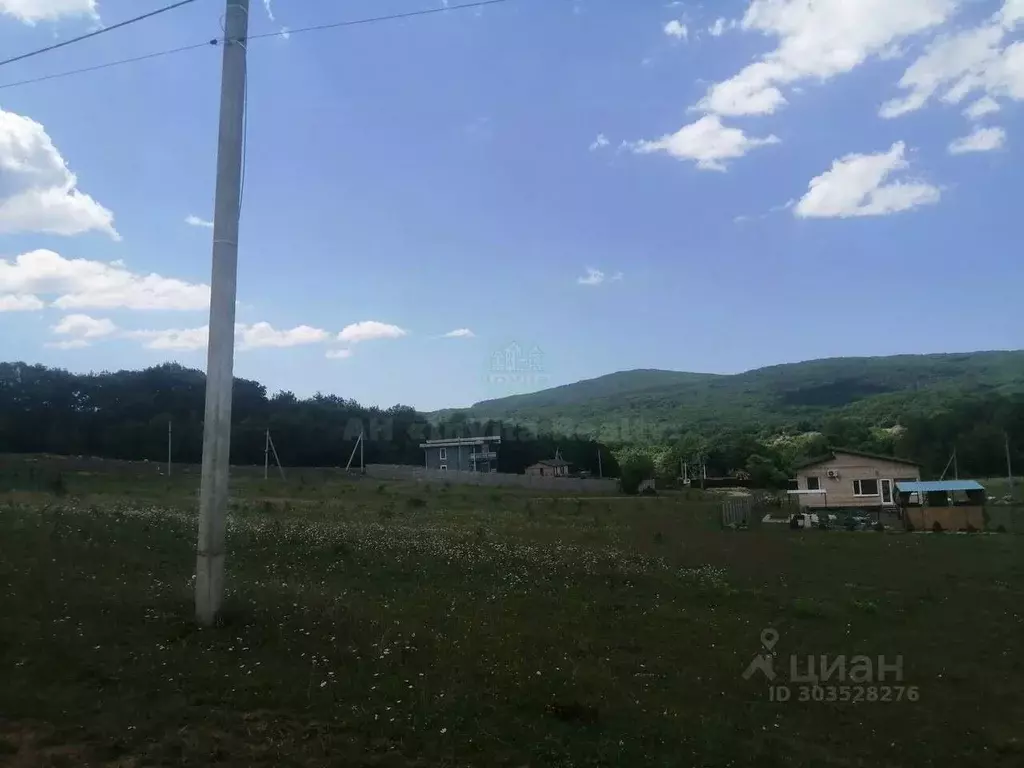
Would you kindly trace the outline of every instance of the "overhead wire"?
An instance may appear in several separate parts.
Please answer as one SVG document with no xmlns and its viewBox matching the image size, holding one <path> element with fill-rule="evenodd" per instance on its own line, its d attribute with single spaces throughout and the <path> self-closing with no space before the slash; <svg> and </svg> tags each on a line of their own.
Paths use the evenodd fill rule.
<svg viewBox="0 0 1024 768">
<path fill-rule="evenodd" d="M 507 3 L 512 0 L 477 0 L 472 2 L 373 17 L 369 17 L 258 34 L 248 36 L 246 41 L 279 37 L 286 38 L 296 34 L 363 25 L 471 9 Z M 213 38 L 207 41 L 99 64 L 7 83 L 0 84 L 0 90 L 43 82 L 149 60 L 210 46 L 217 46 L 225 42 L 220 38 Z M 171 9 L 196 0 L 183 0 L 178 3 L 148 14 L 63 43 L 16 57 L 0 64 L 9 63 L 87 38 Z"/>
<path fill-rule="evenodd" d="M 364 18 L 316 25 L 291 29 L 283 29 L 279 31 L 250 35 L 248 39 L 252 40 L 276 37 L 289 37 L 296 34 L 368 24 L 444 13 L 453 11 L 466 10 L 507 3 L 512 0 L 477 0 L 472 2 L 390 14 L 381 16 Z"/>
<path fill-rule="evenodd" d="M 0 84 L 0 90 L 62 78 L 74 75 L 97 71 L 119 66 L 157 58 L 206 47 L 219 45 L 221 40 L 214 38 L 204 42 L 151 53 L 129 58 L 108 62 L 101 64 L 37 77 L 9 83 Z"/>
<path fill-rule="evenodd" d="M 142 21 L 162 14 L 192 3 L 197 0 L 179 0 L 179 1 L 140 15 L 93 31 L 73 38 L 0 61 L 0 67 L 33 57 L 101 35 Z"/>
</svg>

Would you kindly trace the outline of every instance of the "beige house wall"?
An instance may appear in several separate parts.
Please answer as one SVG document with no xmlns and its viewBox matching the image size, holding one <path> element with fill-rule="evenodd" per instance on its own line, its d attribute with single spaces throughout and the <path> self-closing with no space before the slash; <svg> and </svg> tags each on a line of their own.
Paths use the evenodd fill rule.
<svg viewBox="0 0 1024 768">
<path fill-rule="evenodd" d="M 868 507 L 895 506 L 895 481 L 920 481 L 920 469 L 916 466 L 891 460 L 870 458 L 835 451 L 835 458 L 799 470 L 797 474 L 798 489 L 804 491 L 808 489 L 808 477 L 817 477 L 821 493 L 802 493 L 798 495 L 800 506 L 812 508 L 833 507 Z M 889 480 L 892 488 L 892 498 L 889 503 L 883 504 L 880 481 L 878 495 L 868 496 L 855 495 L 854 480 Z M 830 469 L 839 474 L 836 479 L 828 476 Z"/>
</svg>

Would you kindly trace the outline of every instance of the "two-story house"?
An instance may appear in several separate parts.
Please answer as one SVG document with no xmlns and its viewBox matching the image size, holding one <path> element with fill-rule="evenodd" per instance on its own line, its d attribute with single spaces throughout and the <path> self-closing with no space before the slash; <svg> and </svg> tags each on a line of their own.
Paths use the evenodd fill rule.
<svg viewBox="0 0 1024 768">
<path fill-rule="evenodd" d="M 500 436 L 473 437 L 429 440 L 419 445 L 425 452 L 425 469 L 449 471 L 497 472 L 497 449 L 501 441 Z"/>
</svg>

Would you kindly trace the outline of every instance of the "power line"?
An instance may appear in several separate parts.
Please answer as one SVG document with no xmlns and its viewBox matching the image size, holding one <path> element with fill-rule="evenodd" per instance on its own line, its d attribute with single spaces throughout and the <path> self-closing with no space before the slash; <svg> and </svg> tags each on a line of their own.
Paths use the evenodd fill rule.
<svg viewBox="0 0 1024 768">
<path fill-rule="evenodd" d="M 311 26 L 307 27 L 249 36 L 248 40 L 264 39 L 275 37 L 288 37 L 293 34 L 362 25 L 381 22 L 483 7 L 510 2 L 510 0 L 479 0 L 475 2 L 367 18 Z M 86 67 L 8 83 L 0 84 L 0 90 L 38 83 L 106 69 L 198 49 L 209 46 L 217 46 L 222 43 L 222 39 L 214 38 L 208 41 Z M 49 49 L 43 49 L 25 56 L 35 55 Z M 68 41 L 60 45 L 70 44 L 75 41 Z M 119 26 L 131 23 L 130 19 Z M 194 2 L 194 0 L 184 0 L 184 2 Z M 102 31 L 108 31 L 115 27 L 111 27 Z"/>
<path fill-rule="evenodd" d="M 97 30 L 39 49 L 9 58 L 0 62 L 0 67 L 45 53 L 110 32 L 167 12 L 189 4 L 196 0 L 180 0 L 178 2 Z"/>
<path fill-rule="evenodd" d="M 4 84 L 0 84 L 0 90 L 62 78 L 74 75 L 102 70 L 126 64 L 134 63 L 209 46 L 217 46 L 222 42 L 215 38 L 205 42 L 152 53 L 77 69 Z"/>
<path fill-rule="evenodd" d="M 511 0 L 476 0 L 478 1 L 460 4 L 392 14 L 304 27 L 293 29 L 284 29 L 277 32 L 265 33 L 249 36 L 249 40 L 277 37 L 289 37 L 295 34 L 382 22 L 444 13 L 454 11 L 465 10 L 506 3 Z"/>
</svg>

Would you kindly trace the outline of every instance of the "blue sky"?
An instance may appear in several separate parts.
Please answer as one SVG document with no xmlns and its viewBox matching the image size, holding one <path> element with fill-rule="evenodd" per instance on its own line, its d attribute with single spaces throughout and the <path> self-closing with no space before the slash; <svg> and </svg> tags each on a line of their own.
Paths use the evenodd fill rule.
<svg viewBox="0 0 1024 768">
<path fill-rule="evenodd" d="M 1024 347 L 1020 293 L 1024 275 L 1013 225 L 1024 189 L 1018 144 L 1024 134 L 1024 2 L 847 0 L 694 3 L 605 0 L 513 0 L 493 7 L 250 41 L 247 171 L 240 238 L 237 374 L 306 396 L 318 390 L 385 406 L 399 402 L 430 410 L 639 367 L 728 373 L 817 357 Z M 0 331 L 4 357 L 83 371 L 141 367 L 169 360 L 204 369 L 211 229 L 185 221 L 212 217 L 221 51 L 213 47 L 0 91 Z M 0 85 L 216 38 L 224 3 L 199 0 L 193 5 L 0 70 Z M 165 5 L 162 0 L 0 0 L 0 48 L 11 56 Z M 251 34 L 429 8 L 434 0 L 273 0 L 252 0 Z M 492 357 L 513 343 L 538 352 L 539 369 L 510 379 L 493 370 Z"/>
</svg>

